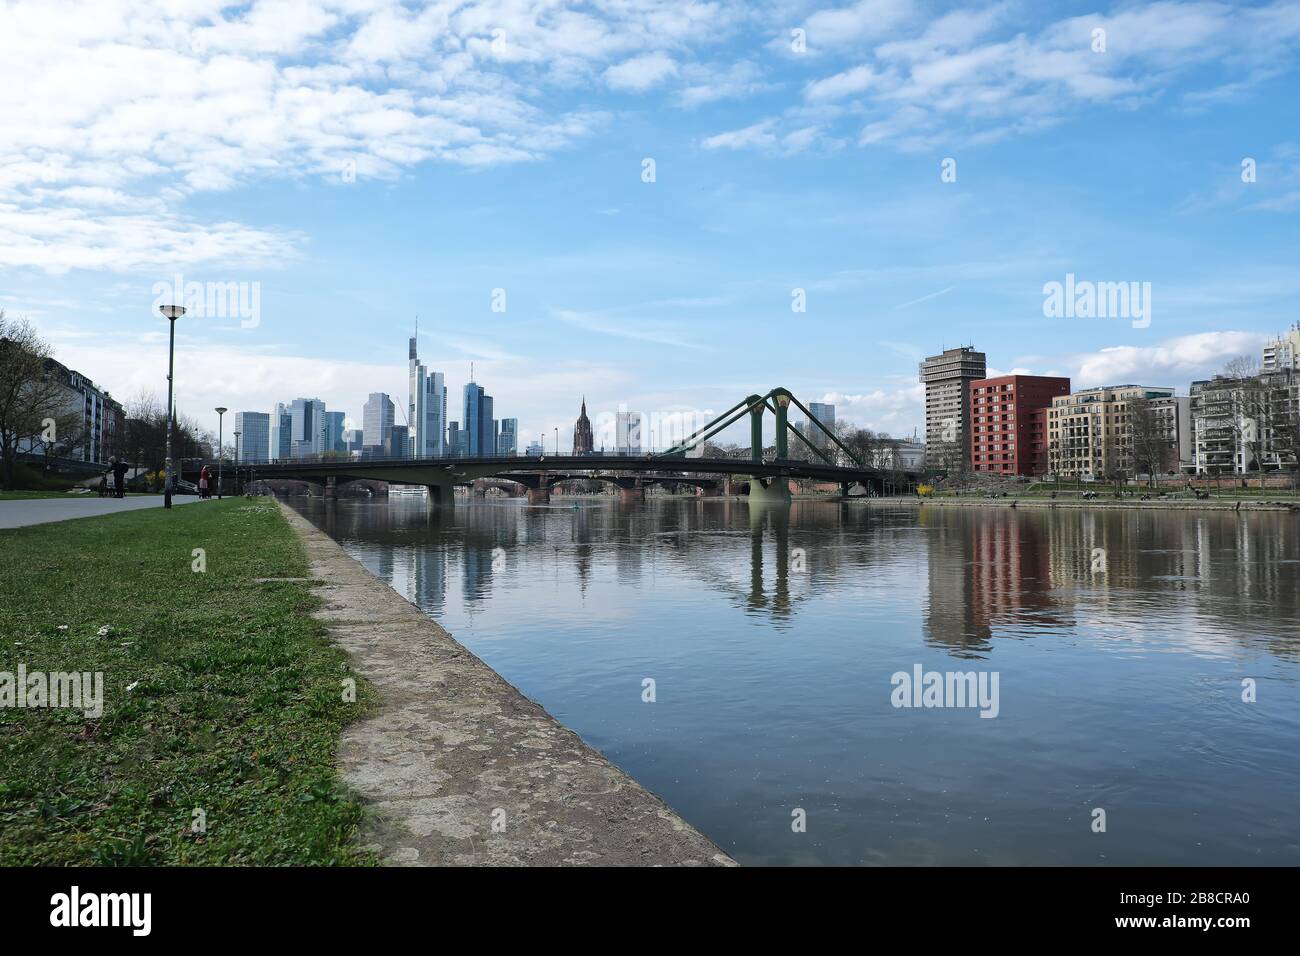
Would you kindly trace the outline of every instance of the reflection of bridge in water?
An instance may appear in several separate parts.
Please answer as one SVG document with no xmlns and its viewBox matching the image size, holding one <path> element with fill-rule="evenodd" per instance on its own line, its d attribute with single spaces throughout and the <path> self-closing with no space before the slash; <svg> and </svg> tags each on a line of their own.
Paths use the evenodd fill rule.
<svg viewBox="0 0 1300 956">
<path fill-rule="evenodd" d="M 852 545 L 873 522 L 872 512 L 849 502 L 811 501 L 788 508 L 754 507 L 744 500 L 667 500 L 661 506 L 631 510 L 605 504 L 574 507 L 528 508 L 503 502 L 448 510 L 427 510 L 418 504 L 333 503 L 317 499 L 304 503 L 310 518 L 336 540 L 376 543 L 373 570 L 430 613 L 441 614 L 449 586 L 460 591 L 460 602 L 470 616 L 510 574 L 540 574 L 539 562 L 571 563 L 581 595 L 602 565 L 612 567 L 621 585 L 643 586 L 670 566 L 722 596 L 732 607 L 781 624 L 792 620 L 802 603 L 812 598 L 817 580 L 847 572 L 857 578 L 880 555 Z"/>
<path fill-rule="evenodd" d="M 753 501 L 784 504 L 790 500 L 789 481 L 796 478 L 837 484 L 846 497 L 857 484 L 873 495 L 884 495 L 891 482 L 885 472 L 862 461 L 785 389 L 774 389 L 764 396 L 750 395 L 665 453 L 634 456 L 593 454 L 564 456 L 384 459 L 373 458 L 241 464 L 241 476 L 247 479 L 293 479 L 323 486 L 325 498 L 333 498 L 340 482 L 368 479 L 427 487 L 431 505 L 454 503 L 454 487 L 487 478 L 511 480 L 527 488 L 530 503 L 548 502 L 553 485 L 574 479 L 604 481 L 617 486 L 624 501 L 643 500 L 645 486 L 656 483 L 694 484 L 704 496 L 739 493 L 738 478 L 747 478 L 747 496 Z M 706 442 L 747 415 L 750 419 L 751 439 L 749 458 L 687 457 L 690 451 L 703 448 Z M 824 433 L 823 445 L 812 441 L 788 421 L 787 409 L 792 404 L 805 412 L 809 421 Z M 763 415 L 769 411 L 775 418 L 775 442 L 772 456 L 764 456 Z M 796 460 L 789 456 L 788 435 L 796 436 L 819 460 Z M 833 446 L 849 464 L 839 464 L 829 453 Z M 905 475 L 909 488 L 915 483 L 916 475 Z"/>
</svg>

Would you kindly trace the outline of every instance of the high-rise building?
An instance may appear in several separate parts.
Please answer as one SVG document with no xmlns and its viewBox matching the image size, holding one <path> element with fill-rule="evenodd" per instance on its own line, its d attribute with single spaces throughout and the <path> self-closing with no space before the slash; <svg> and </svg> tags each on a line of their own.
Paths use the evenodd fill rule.
<svg viewBox="0 0 1300 956">
<path fill-rule="evenodd" d="M 616 412 L 615 435 L 615 450 L 618 455 L 641 455 L 641 438 L 642 416 L 640 412 L 629 412 L 624 405 Z"/>
<path fill-rule="evenodd" d="M 1281 336 L 1266 343 L 1262 352 L 1261 372 L 1266 373 L 1288 370 L 1300 370 L 1300 322 L 1297 322 L 1294 326 Z"/>
<path fill-rule="evenodd" d="M 326 412 L 325 403 L 319 399 L 298 398 L 293 401 L 290 408 L 292 419 L 292 440 L 291 457 L 296 458 L 305 458 L 322 454 L 326 449 Z"/>
<path fill-rule="evenodd" d="M 277 403 L 270 419 L 269 454 L 269 459 L 276 461 L 286 461 L 292 457 L 292 415 L 289 407 L 282 403 Z"/>
<path fill-rule="evenodd" d="M 360 453 L 363 447 L 363 430 L 360 428 L 353 428 L 344 430 L 344 440 L 346 451 L 352 455 L 356 455 Z"/>
<path fill-rule="evenodd" d="M 969 382 L 986 377 L 986 354 L 974 350 L 973 346 L 962 346 L 926 358 L 919 366 L 920 380 L 925 387 L 925 436 L 927 463 L 930 467 L 955 469 L 969 463 L 970 409 Z"/>
<path fill-rule="evenodd" d="M 970 384 L 971 426 L 970 458 L 972 472 L 1012 476 L 1033 476 L 1045 474 L 1048 468 L 1048 411 L 1053 398 L 1070 394 L 1069 378 L 1020 375 L 972 380 Z"/>
<path fill-rule="evenodd" d="M 813 402 L 809 404 L 809 410 L 812 414 L 812 418 L 829 430 L 833 431 L 836 419 L 835 414 L 835 405 Z M 826 434 L 811 421 L 806 419 L 803 423 L 802 432 L 804 436 L 809 442 L 821 447 L 829 445 L 830 441 Z"/>
<path fill-rule="evenodd" d="M 368 399 L 363 408 L 363 450 L 368 455 L 382 455 L 385 448 L 390 446 L 389 434 L 394 425 L 395 406 L 386 392 L 369 393 Z"/>
<path fill-rule="evenodd" d="M 1114 477 L 1133 477 L 1144 469 L 1140 449 L 1135 448 L 1136 431 L 1133 410 L 1134 399 L 1145 400 L 1153 418 L 1151 437 L 1164 446 L 1163 460 L 1155 463 L 1157 473 L 1175 470 L 1192 459 L 1192 433 L 1189 398 L 1175 396 L 1173 388 L 1122 385 L 1086 389 L 1053 398 L 1048 413 L 1048 468 L 1051 473 L 1064 478 L 1078 477 L 1105 480 Z"/>
<path fill-rule="evenodd" d="M 241 462 L 263 462 L 272 456 L 270 440 L 271 432 L 271 415 L 267 413 L 246 411 L 236 413 L 234 430 L 240 434 L 238 453 Z"/>
<path fill-rule="evenodd" d="M 496 446 L 496 440 L 493 415 L 493 398 L 485 393 L 482 387 L 471 381 L 464 386 L 464 410 L 462 430 L 465 436 L 465 454 L 471 457 L 475 457 L 493 454 Z"/>
<path fill-rule="evenodd" d="M 384 448 L 384 456 L 390 458 L 410 458 L 410 442 L 407 425 L 394 425 L 388 430 L 387 442 Z"/>
<path fill-rule="evenodd" d="M 497 445 L 497 454 L 503 456 L 514 456 L 517 452 L 518 423 L 516 418 L 501 419 Z"/>
<path fill-rule="evenodd" d="M 417 338 L 413 336 L 409 341 L 409 394 L 408 417 L 410 457 L 438 457 L 446 455 L 447 397 L 443 374 L 439 372 L 430 373 L 425 365 L 418 361 Z"/>
<path fill-rule="evenodd" d="M 324 451 L 346 452 L 347 448 L 344 438 L 345 413 L 339 411 L 325 411 L 325 428 Z"/>
<path fill-rule="evenodd" d="M 594 447 L 594 433 L 587 413 L 584 396 L 582 401 L 580 414 L 575 423 L 573 443 L 573 455 L 588 455 L 593 453 Z"/>
</svg>

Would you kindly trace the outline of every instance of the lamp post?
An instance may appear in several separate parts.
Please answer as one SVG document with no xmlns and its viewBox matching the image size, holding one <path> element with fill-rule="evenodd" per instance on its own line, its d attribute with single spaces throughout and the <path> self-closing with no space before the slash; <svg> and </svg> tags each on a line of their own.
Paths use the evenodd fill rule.
<svg viewBox="0 0 1300 956">
<path fill-rule="evenodd" d="M 175 321 L 186 313 L 185 307 L 177 305 L 159 305 L 160 313 L 169 320 L 169 369 L 167 378 L 168 382 L 168 414 L 165 453 L 165 472 L 164 507 L 170 509 L 172 505 L 173 473 L 172 442 L 174 427 L 173 385 L 174 365 L 174 339 Z"/>
<path fill-rule="evenodd" d="M 233 432 L 235 439 L 235 454 L 234 458 L 235 478 L 235 489 L 237 495 L 239 488 L 238 472 L 239 446 L 241 431 L 237 430 Z"/>
<path fill-rule="evenodd" d="M 225 407 L 216 407 L 215 410 L 219 416 L 218 468 L 218 499 L 220 500 L 222 496 L 222 471 L 224 454 L 223 435 L 223 418 L 224 414 L 228 409 Z"/>
<path fill-rule="evenodd" d="M 558 426 L 555 429 L 555 449 L 554 454 L 558 457 Z"/>
</svg>

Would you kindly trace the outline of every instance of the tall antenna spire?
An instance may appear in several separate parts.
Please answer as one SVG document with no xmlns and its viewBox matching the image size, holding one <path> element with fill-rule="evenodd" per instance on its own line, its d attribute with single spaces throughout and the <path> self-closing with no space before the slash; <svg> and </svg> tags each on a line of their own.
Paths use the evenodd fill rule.
<svg viewBox="0 0 1300 956">
<path fill-rule="evenodd" d="M 474 383 L 474 363 L 475 362 L 471 361 L 471 370 L 470 381 Z"/>
</svg>

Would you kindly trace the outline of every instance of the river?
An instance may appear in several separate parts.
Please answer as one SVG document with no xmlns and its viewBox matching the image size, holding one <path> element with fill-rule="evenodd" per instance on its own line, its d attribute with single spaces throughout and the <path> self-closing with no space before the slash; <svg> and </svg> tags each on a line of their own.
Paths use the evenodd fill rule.
<svg viewBox="0 0 1300 956">
<path fill-rule="evenodd" d="M 496 670 L 744 864 L 895 865 L 1196 865 L 1300 864 L 1300 520 L 1290 514 L 899 507 L 807 499 L 785 508 L 751 508 L 744 500 L 655 498 L 635 506 L 593 496 L 530 507 L 520 500 L 462 500 L 450 511 L 430 513 L 419 498 L 289 501 Z M 929 703 L 907 682 L 933 672 L 941 685 Z"/>
</svg>

